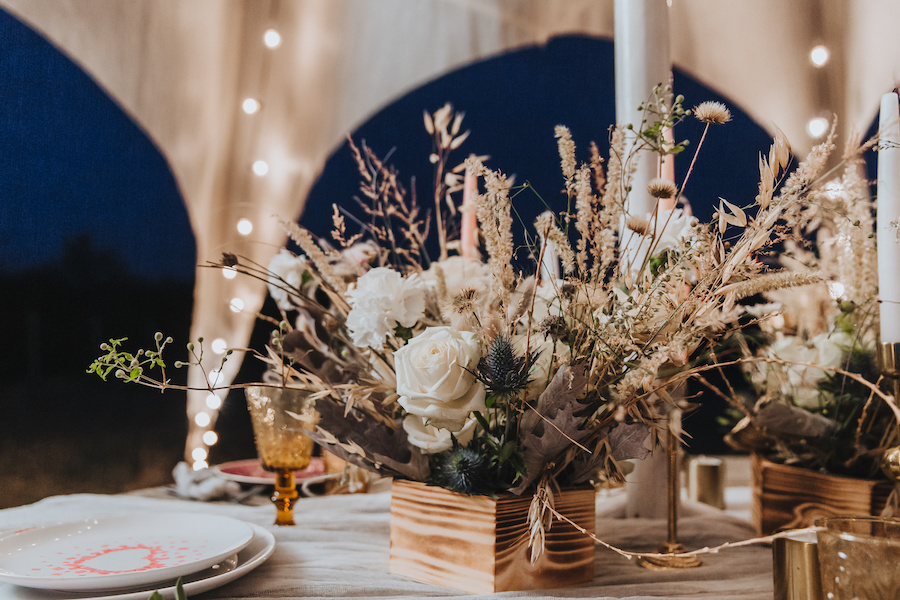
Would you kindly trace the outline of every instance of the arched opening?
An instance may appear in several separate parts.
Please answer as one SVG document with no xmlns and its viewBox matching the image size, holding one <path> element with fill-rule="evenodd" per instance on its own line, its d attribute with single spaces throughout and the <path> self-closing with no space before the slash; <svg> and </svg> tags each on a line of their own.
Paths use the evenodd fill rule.
<svg viewBox="0 0 900 600">
<path fill-rule="evenodd" d="M 4 343 L 0 352 L 0 396 L 4 412 L 0 424 L 0 471 L 5 475 L 0 506 L 18 505 L 55 493 L 86 491 L 119 491 L 168 481 L 185 435 L 183 396 L 162 396 L 150 390 L 106 384 L 84 372 L 107 337 L 115 331 L 150 340 L 157 329 L 186 340 L 190 324 L 196 250 L 185 207 L 166 160 L 142 130 L 85 72 L 38 34 L 5 12 L 0 11 L 0 212 L 0 311 L 3 315 Z"/>
</svg>

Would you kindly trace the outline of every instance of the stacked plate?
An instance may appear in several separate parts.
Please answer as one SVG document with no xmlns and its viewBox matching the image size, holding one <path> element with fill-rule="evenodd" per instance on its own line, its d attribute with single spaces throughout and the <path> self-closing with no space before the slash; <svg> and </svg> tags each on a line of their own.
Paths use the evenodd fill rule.
<svg viewBox="0 0 900 600">
<path fill-rule="evenodd" d="M 0 599 L 62 599 L 145 600 L 155 589 L 171 598 L 177 578 L 181 578 L 187 596 L 216 588 L 249 572 L 268 558 L 274 549 L 274 536 L 264 528 L 224 516 L 184 513 L 159 513 L 128 517 L 114 517 L 59 524 L 22 530 L 0 538 L 0 579 L 9 585 L 0 584 Z"/>
</svg>

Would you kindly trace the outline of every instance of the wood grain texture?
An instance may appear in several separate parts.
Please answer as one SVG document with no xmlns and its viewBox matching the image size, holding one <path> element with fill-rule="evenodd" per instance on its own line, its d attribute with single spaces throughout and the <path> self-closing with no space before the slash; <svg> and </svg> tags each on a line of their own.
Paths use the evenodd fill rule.
<svg viewBox="0 0 900 600">
<path fill-rule="evenodd" d="M 810 526 L 816 518 L 833 515 L 879 515 L 883 509 L 893 485 L 886 480 L 866 480 L 820 473 L 806 469 L 771 462 L 755 454 L 752 459 L 753 493 L 751 508 L 752 519 L 759 535 L 768 535 L 777 531 Z"/>
<path fill-rule="evenodd" d="M 594 541 L 567 523 L 555 520 L 547 534 L 544 554 L 535 565 L 530 565 L 526 517 L 532 496 L 505 496 L 495 499 L 482 496 L 468 496 L 416 482 L 395 480 L 392 486 L 390 572 L 412 579 L 476 593 L 564 587 L 593 581 Z M 591 488 L 566 490 L 555 496 L 555 509 L 592 533 L 595 528 L 595 491 Z"/>
</svg>

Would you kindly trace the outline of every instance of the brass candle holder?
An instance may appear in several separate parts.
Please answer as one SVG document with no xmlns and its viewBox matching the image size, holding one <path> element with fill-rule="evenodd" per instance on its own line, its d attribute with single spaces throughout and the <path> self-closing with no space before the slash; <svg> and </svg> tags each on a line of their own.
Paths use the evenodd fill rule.
<svg viewBox="0 0 900 600">
<path fill-rule="evenodd" d="M 880 354 L 882 374 L 891 382 L 891 393 L 896 401 L 900 401 L 900 343 L 881 343 Z M 882 453 L 880 464 L 882 470 L 891 480 L 900 481 L 900 446 L 895 446 L 887 449 Z"/>
<path fill-rule="evenodd" d="M 703 564 L 697 556 L 691 555 L 683 555 L 685 550 L 682 544 L 678 541 L 677 528 L 677 517 L 679 496 L 678 457 L 679 442 L 674 430 L 673 416 L 677 418 L 676 409 L 671 410 L 667 430 L 666 450 L 667 454 L 667 540 L 656 552 L 663 556 L 643 556 L 638 559 L 637 564 L 647 569 L 658 570 L 699 567 Z"/>
</svg>

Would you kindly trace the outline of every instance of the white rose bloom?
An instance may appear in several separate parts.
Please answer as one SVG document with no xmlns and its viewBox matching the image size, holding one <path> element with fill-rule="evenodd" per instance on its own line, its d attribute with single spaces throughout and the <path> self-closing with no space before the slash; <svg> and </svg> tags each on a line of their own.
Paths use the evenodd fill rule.
<svg viewBox="0 0 900 600">
<path fill-rule="evenodd" d="M 420 449 L 426 454 L 434 454 L 448 450 L 452 447 L 451 431 L 428 424 L 424 418 L 414 415 L 407 415 L 403 422 L 403 427 L 407 434 L 409 442 Z M 470 442 L 474 435 L 475 420 L 473 419 L 467 422 L 459 432 L 452 433 L 460 444 L 464 446 Z"/>
<path fill-rule="evenodd" d="M 485 410 L 485 391 L 483 385 L 476 380 L 472 372 L 476 369 L 481 356 L 481 343 L 475 334 L 446 327 L 429 327 L 421 334 L 411 339 L 405 346 L 394 352 L 398 399 L 399 404 L 409 413 L 423 418 L 434 427 L 460 431 L 469 419 L 472 411 Z"/>
<path fill-rule="evenodd" d="M 382 350 L 386 336 L 390 336 L 398 323 L 404 327 L 412 327 L 425 313 L 425 285 L 416 275 L 404 279 L 398 272 L 388 268 L 378 267 L 367 272 L 357 280 L 355 286 L 347 291 L 345 295 L 351 307 L 346 323 L 354 343 L 358 346 Z"/>
<path fill-rule="evenodd" d="M 269 276 L 267 284 L 269 293 L 282 310 L 293 310 L 300 301 L 291 301 L 291 294 L 282 288 L 285 283 L 299 291 L 303 282 L 303 275 L 307 269 L 307 260 L 303 257 L 298 257 L 286 249 L 282 250 L 272 258 L 267 268 L 273 274 Z"/>
</svg>

